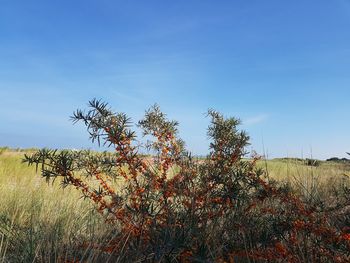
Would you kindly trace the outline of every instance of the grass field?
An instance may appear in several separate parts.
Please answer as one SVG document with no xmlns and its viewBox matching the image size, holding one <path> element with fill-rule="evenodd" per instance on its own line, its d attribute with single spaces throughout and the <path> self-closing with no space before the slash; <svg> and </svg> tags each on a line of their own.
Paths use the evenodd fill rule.
<svg viewBox="0 0 350 263">
<path fill-rule="evenodd" d="M 64 257 L 75 251 L 76 240 L 90 242 L 94 241 L 108 231 L 100 215 L 94 212 L 90 203 L 80 198 L 80 193 L 71 187 L 62 189 L 58 182 L 49 185 L 36 171 L 34 167 L 29 167 L 21 162 L 24 151 L 3 150 L 0 155 L 0 262 L 55 262 L 64 261 Z M 339 187 L 350 172 L 350 164 L 330 162 L 322 162 L 316 167 L 306 165 L 301 161 L 290 159 L 278 159 L 266 161 L 260 161 L 259 165 L 267 170 L 269 178 L 288 183 L 304 196 L 310 198 L 321 195 L 326 196 L 329 189 Z"/>
<path fill-rule="evenodd" d="M 258 164 L 265 169 L 270 178 L 283 182 L 288 183 L 303 196 L 310 197 L 310 195 L 319 196 L 327 196 L 328 192 L 344 183 L 350 175 L 350 163 L 342 163 L 323 161 L 322 160 L 318 166 L 310 166 L 305 164 L 305 161 L 301 161 L 296 159 L 283 158 L 285 159 L 275 159 L 266 161 L 262 161 Z"/>
<path fill-rule="evenodd" d="M 71 188 L 62 189 L 58 183 L 50 185 L 37 173 L 34 168 L 21 163 L 24 152 L 5 151 L 0 156 L 0 248 L 0 262 L 19 262 L 48 261 L 55 262 L 59 255 L 63 255 L 74 249 L 68 245 L 75 244 L 74 240 L 94 240 L 96 235 L 100 230 L 96 228 L 102 224 L 97 223 L 102 218 L 93 212 L 91 204 L 87 201 L 82 200 L 78 191 Z"/>
</svg>

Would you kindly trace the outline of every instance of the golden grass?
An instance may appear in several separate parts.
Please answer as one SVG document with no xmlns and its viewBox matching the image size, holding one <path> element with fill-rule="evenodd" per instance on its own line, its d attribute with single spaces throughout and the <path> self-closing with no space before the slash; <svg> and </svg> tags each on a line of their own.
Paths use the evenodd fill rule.
<svg viewBox="0 0 350 263">
<path fill-rule="evenodd" d="M 313 198 L 312 196 L 325 197 L 332 191 L 347 183 L 350 172 L 350 164 L 321 161 L 319 166 L 309 166 L 305 164 L 305 162 L 293 159 L 273 159 L 275 160 L 261 161 L 257 164 L 267 171 L 268 177 L 288 184 L 301 195 L 306 197 Z"/>
<path fill-rule="evenodd" d="M 63 255 L 67 255 L 74 250 L 73 246 L 79 241 L 94 242 L 97 237 L 108 231 L 102 217 L 93 211 L 91 203 L 80 198 L 81 194 L 75 189 L 70 187 L 62 189 L 58 181 L 50 185 L 35 171 L 35 167 L 29 167 L 21 162 L 24 152 L 5 150 L 0 153 L 0 262 L 15 262 L 31 262 L 36 261 L 55 262 Z M 350 173 L 350 165 L 327 162 L 321 162 L 320 166 L 316 167 L 306 166 L 301 161 L 290 160 L 283 160 L 260 161 L 259 166 L 267 169 L 269 178 L 287 182 L 305 196 L 312 198 L 312 195 L 325 195 L 333 187 L 339 187 L 346 175 Z"/>
<path fill-rule="evenodd" d="M 61 255 L 70 250 L 64 249 L 64 245 L 72 244 L 77 240 L 93 240 L 103 220 L 100 216 L 95 214 L 90 203 L 80 198 L 81 196 L 79 192 L 72 188 L 61 189 L 58 181 L 52 185 L 47 183 L 33 167 L 29 167 L 21 162 L 24 152 L 17 152 L 5 151 L 0 156 L 0 262 L 7 262 L 5 259 L 16 254 L 19 258 L 13 261 L 26 262 L 40 259 L 47 260 L 49 256 L 44 254 L 46 250 L 52 254 Z"/>
</svg>

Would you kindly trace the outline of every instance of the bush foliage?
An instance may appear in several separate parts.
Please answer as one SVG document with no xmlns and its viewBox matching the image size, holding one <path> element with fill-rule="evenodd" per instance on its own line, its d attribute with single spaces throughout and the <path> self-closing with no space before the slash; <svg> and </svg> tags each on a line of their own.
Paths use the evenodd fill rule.
<svg viewBox="0 0 350 263">
<path fill-rule="evenodd" d="M 260 157 L 254 155 L 244 160 L 249 139 L 245 132 L 238 130 L 240 120 L 233 118 L 227 118 L 212 109 L 207 112 L 211 122 L 207 134 L 210 139 L 210 152 L 205 159 L 198 160 L 186 151 L 184 142 L 178 136 L 178 122 L 169 120 L 160 110 L 158 106 L 151 107 L 137 126 L 141 129 L 148 140 L 144 143 L 138 142 L 130 120 L 124 113 L 114 113 L 107 104 L 97 100 L 91 100 L 88 111 L 77 110 L 72 117 L 74 122 L 84 122 L 92 140 L 115 149 L 114 153 L 95 153 L 88 151 L 60 151 L 44 149 L 25 157 L 25 161 L 40 168 L 43 177 L 48 180 L 60 178 L 63 186 L 74 186 L 89 200 L 95 204 L 96 209 L 105 219 L 106 224 L 114 225 L 114 232 L 97 244 L 79 244 L 101 252 L 96 254 L 96 261 L 111 258 L 115 261 L 128 262 L 349 262 L 350 248 L 349 214 L 346 210 L 349 194 L 348 188 L 344 187 L 333 205 L 327 205 L 323 202 L 306 202 L 294 193 L 290 187 L 268 179 L 262 169 L 257 168 L 256 163 Z M 141 156 L 145 148 L 152 153 L 152 159 Z"/>
</svg>

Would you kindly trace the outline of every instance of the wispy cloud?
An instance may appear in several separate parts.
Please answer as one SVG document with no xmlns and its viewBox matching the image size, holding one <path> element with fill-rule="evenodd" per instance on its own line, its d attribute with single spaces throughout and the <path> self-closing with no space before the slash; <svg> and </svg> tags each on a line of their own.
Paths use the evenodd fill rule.
<svg viewBox="0 0 350 263">
<path fill-rule="evenodd" d="M 264 122 L 268 119 L 269 116 L 266 114 L 259 114 L 259 115 L 251 117 L 252 118 L 248 118 L 245 120 L 243 120 L 243 124 L 248 125 L 253 125 L 258 124 Z"/>
<path fill-rule="evenodd" d="M 114 94 L 117 98 L 122 100 L 127 103 L 140 103 L 142 101 L 140 97 L 127 94 L 127 93 L 120 92 L 115 90 L 112 90 L 112 94 Z"/>
</svg>

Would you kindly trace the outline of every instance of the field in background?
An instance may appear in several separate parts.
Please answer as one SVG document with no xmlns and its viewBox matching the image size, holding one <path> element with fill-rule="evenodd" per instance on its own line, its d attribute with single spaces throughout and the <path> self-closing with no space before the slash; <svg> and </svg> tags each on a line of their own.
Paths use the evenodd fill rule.
<svg viewBox="0 0 350 263">
<path fill-rule="evenodd" d="M 267 171 L 268 178 L 274 179 L 281 182 L 288 184 L 299 194 L 305 198 L 306 200 L 315 201 L 315 198 L 321 199 L 325 199 L 343 186 L 346 185 L 350 176 L 350 162 L 319 161 L 318 162 L 317 166 L 309 165 L 307 161 L 298 159 L 288 158 L 283 158 L 279 159 L 275 159 L 266 161 L 261 161 L 258 165 Z"/>
<path fill-rule="evenodd" d="M 71 187 L 61 189 L 58 181 L 50 186 L 33 168 L 21 163 L 25 151 L 0 150 L 0 262 L 6 262 L 10 258 L 15 262 L 30 262 L 34 259 L 56 262 L 57 257 L 75 251 L 77 241 L 93 242 L 104 233 L 108 232 L 102 218 L 92 210 L 92 204 L 80 198 L 80 193 Z M 341 185 L 343 181 L 350 173 L 350 163 L 321 162 L 316 166 L 307 165 L 304 161 L 293 159 L 274 159 L 276 160 L 260 161 L 259 166 L 267 170 L 268 178 L 285 182 L 290 185 L 306 198 L 314 198 L 321 195 L 326 196 L 328 191 Z M 105 229 L 98 229 L 102 225 Z M 51 251 L 50 255 L 45 253 Z M 83 254 L 85 249 L 81 249 Z"/>
</svg>

